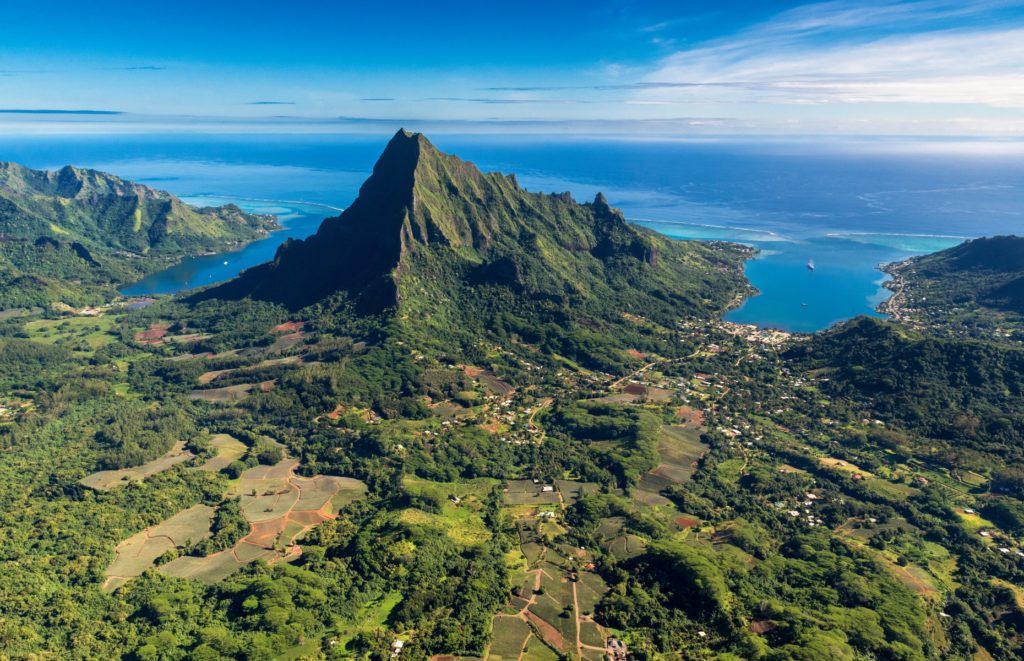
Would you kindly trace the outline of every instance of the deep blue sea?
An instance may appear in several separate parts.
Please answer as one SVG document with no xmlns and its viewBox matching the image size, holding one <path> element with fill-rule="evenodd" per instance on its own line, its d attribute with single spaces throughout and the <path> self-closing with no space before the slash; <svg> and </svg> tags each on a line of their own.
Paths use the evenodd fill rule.
<svg viewBox="0 0 1024 661">
<path fill-rule="evenodd" d="M 538 191 L 570 191 L 580 200 L 590 200 L 600 190 L 634 222 L 676 238 L 736 240 L 760 248 L 759 256 L 747 264 L 747 275 L 761 293 L 727 315 L 728 320 L 798 331 L 814 331 L 859 314 L 870 314 L 886 296 L 878 264 L 951 246 L 969 237 L 1024 232 L 1024 160 L 1018 155 L 865 142 L 860 143 L 712 140 L 697 142 L 664 142 L 554 138 L 432 135 L 435 145 L 488 169 L 516 173 L 522 186 Z M 127 294 L 169 293 L 230 278 L 242 269 L 269 259 L 285 237 L 310 235 L 322 220 L 350 203 L 390 136 L 230 135 L 0 136 L 0 159 L 40 168 L 56 168 L 68 163 L 102 170 L 173 192 L 196 204 L 233 202 L 249 210 L 278 214 L 287 229 L 234 253 L 190 260 L 125 289 Z"/>
</svg>

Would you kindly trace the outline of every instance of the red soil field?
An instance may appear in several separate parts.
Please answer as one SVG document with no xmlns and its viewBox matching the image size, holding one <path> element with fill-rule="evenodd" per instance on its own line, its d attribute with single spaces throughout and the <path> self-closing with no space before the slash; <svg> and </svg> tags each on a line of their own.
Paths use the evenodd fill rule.
<svg viewBox="0 0 1024 661">
<path fill-rule="evenodd" d="M 271 328 L 271 332 L 276 333 L 290 333 L 301 330 L 305 327 L 305 322 L 288 321 Z"/>
</svg>

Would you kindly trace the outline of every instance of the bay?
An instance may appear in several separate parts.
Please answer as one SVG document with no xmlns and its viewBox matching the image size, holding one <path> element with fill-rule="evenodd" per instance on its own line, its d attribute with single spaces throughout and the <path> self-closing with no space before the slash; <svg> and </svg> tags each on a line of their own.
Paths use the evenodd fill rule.
<svg viewBox="0 0 1024 661">
<path fill-rule="evenodd" d="M 634 222 L 676 238 L 739 241 L 761 250 L 745 271 L 760 293 L 726 315 L 728 320 L 798 331 L 815 331 L 858 314 L 869 314 L 887 296 L 878 264 L 947 247 L 970 237 L 1024 232 L 1024 160 L 1012 153 L 912 143 L 714 139 L 697 141 L 643 141 L 515 136 L 442 135 L 430 136 L 438 147 L 477 163 L 482 169 L 513 172 L 527 189 L 548 192 L 570 191 L 579 200 L 590 200 L 600 190 Z M 0 136 L 0 159 L 51 169 L 69 163 L 103 170 L 181 195 L 195 204 L 233 202 L 250 211 L 278 213 L 286 229 L 231 254 L 193 258 L 125 289 L 127 294 L 170 293 L 232 277 L 243 269 L 271 258 L 282 241 L 314 232 L 320 221 L 351 202 L 390 135 L 182 135 Z"/>
</svg>

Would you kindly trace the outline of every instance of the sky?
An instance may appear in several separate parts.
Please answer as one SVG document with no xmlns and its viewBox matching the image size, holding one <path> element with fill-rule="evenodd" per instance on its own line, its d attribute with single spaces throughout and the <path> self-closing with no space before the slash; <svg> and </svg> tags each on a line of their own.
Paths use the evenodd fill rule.
<svg viewBox="0 0 1024 661">
<path fill-rule="evenodd" d="M 583 2 L 353 2 L 319 0 L 161 3 L 52 0 L 46 3 L 5 3 L 0 29 L 0 131 L 159 130 L 164 128 L 307 131 L 341 131 L 396 122 L 457 131 L 486 130 L 688 136 L 710 134 L 811 134 L 1010 137 L 1024 135 L 1024 0 L 884 0 L 811 2 L 765 1 Z"/>
</svg>

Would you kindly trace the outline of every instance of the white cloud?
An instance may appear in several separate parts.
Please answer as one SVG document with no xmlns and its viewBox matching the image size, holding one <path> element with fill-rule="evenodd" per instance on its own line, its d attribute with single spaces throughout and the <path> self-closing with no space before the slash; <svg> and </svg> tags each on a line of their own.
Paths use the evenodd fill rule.
<svg viewBox="0 0 1024 661">
<path fill-rule="evenodd" d="M 664 87 L 640 90 L 635 97 L 640 100 L 792 105 L 861 104 L 955 104 L 1024 110 L 1024 26 L 1019 15 L 1015 23 L 992 20 L 1008 3 L 923 1 L 861 3 L 831 2 L 808 5 L 781 14 L 767 22 L 733 36 L 669 55 L 644 77 L 646 82 L 697 83 L 695 87 L 677 88 Z"/>
</svg>

